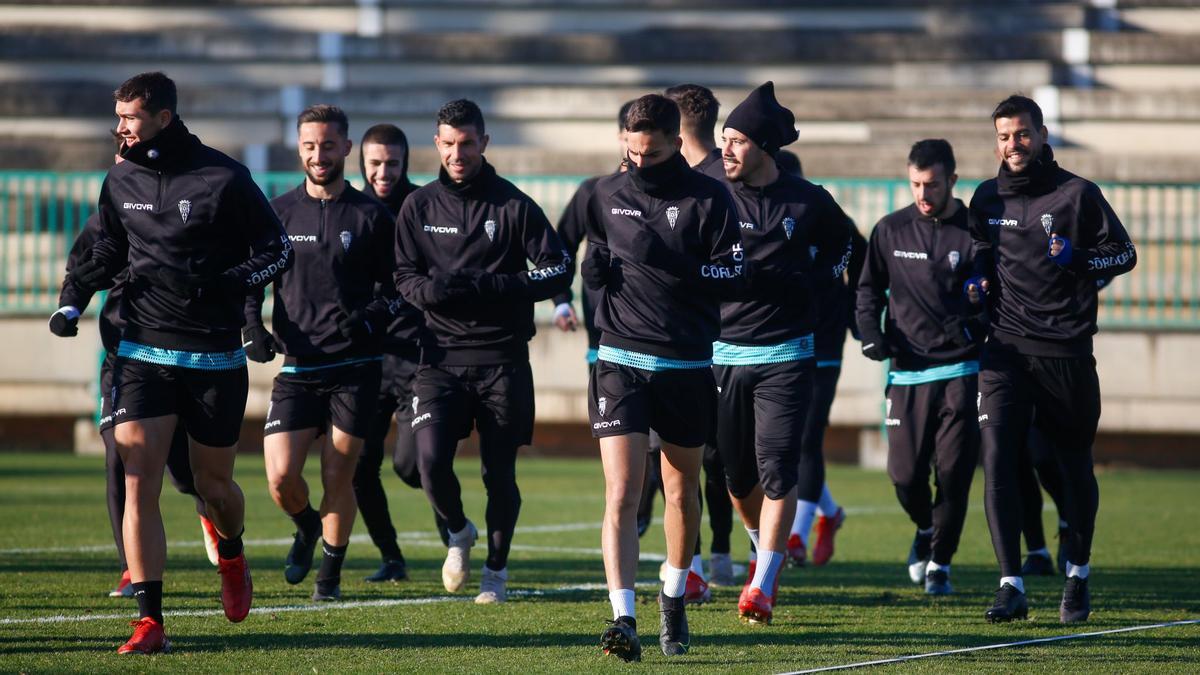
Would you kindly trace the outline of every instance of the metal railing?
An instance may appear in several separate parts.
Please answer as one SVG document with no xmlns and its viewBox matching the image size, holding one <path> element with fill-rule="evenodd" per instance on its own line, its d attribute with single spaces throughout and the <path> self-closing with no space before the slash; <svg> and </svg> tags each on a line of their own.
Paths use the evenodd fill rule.
<svg viewBox="0 0 1200 675">
<path fill-rule="evenodd" d="M 1139 263 L 1133 272 L 1118 278 L 1101 296 L 1100 322 L 1107 327 L 1200 330 L 1200 184 L 1161 184 L 1109 183 L 1100 185 L 1138 247 Z M 70 245 L 94 210 L 103 172 L 78 173 L 0 171 L 0 315 L 43 314 L 54 310 Z M 866 234 L 882 216 L 912 201 L 904 180 L 833 178 L 820 180 Z M 552 222 L 558 218 L 583 176 L 510 176 L 511 180 L 540 204 Z M 255 177 L 270 198 L 299 185 L 301 173 L 264 173 Z M 977 183 L 960 181 L 957 194 L 966 201 Z M 419 175 L 412 177 L 418 184 L 433 177 Z"/>
</svg>

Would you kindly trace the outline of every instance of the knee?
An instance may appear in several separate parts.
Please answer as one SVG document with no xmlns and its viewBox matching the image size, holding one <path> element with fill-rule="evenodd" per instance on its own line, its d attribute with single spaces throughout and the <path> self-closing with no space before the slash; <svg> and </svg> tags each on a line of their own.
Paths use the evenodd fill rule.
<svg viewBox="0 0 1200 675">
<path fill-rule="evenodd" d="M 635 515 L 640 504 L 641 493 L 640 489 L 635 490 L 627 485 L 621 485 L 607 490 L 606 497 L 607 506 L 610 511 L 620 514 L 627 515 Z"/>
<path fill-rule="evenodd" d="M 769 472 L 764 473 L 761 483 L 764 495 L 769 499 L 775 501 L 781 500 L 794 492 L 798 482 L 798 476 L 795 469 L 789 470 L 782 465 Z"/>
</svg>

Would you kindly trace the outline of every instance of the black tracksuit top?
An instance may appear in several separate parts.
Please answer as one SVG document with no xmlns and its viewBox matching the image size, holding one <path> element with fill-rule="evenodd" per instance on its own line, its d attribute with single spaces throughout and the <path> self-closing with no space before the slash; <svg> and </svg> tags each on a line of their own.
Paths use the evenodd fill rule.
<svg viewBox="0 0 1200 675">
<path fill-rule="evenodd" d="M 386 353 L 405 357 L 414 361 L 418 359 L 420 346 L 428 339 L 423 312 L 402 298 L 395 290 L 395 285 L 390 273 L 389 278 L 376 289 L 377 294 L 388 299 L 391 304 L 393 315 L 381 344 L 382 350 Z M 418 186 L 410 182 L 407 176 L 408 156 L 405 147 L 405 171 L 388 197 L 384 199 L 375 194 L 372 186 L 368 183 L 363 190 L 365 194 L 380 200 L 391 214 L 390 237 L 394 238 L 394 227 L 395 221 L 405 200 Z M 389 255 L 394 255 L 393 244 L 389 241 Z"/>
<path fill-rule="evenodd" d="M 818 313 L 817 327 L 814 333 L 817 363 L 841 361 L 847 329 L 854 327 L 855 293 L 866 257 L 867 243 L 854 222 L 849 221 L 850 246 L 848 263 L 844 266 L 845 276 L 839 275 L 833 283 L 816 288 Z"/>
<path fill-rule="evenodd" d="M 772 345 L 813 333 L 816 327 L 819 308 L 816 303 L 826 290 L 842 278 L 850 258 L 850 230 L 854 226 L 828 192 L 807 180 L 780 172 L 778 180 L 767 186 L 753 187 L 740 183 L 729 184 L 739 221 L 740 233 L 747 257 L 774 272 L 798 280 L 788 286 L 796 290 L 784 301 L 750 299 L 722 304 L 720 341 L 745 345 Z"/>
<path fill-rule="evenodd" d="M 123 298 L 121 314 L 127 323 L 123 338 L 155 347 L 192 351 L 231 351 L 241 347 L 240 329 L 244 322 L 245 294 L 184 299 L 154 281 L 157 269 L 168 268 L 178 273 L 225 277 L 239 281 L 247 294 L 271 283 L 291 265 L 292 247 L 270 205 L 244 165 L 203 144 L 176 118 L 154 138 L 126 149 L 123 161 L 109 170 L 98 201 L 103 234 L 93 248 L 93 256 L 115 275 L 128 263 L 132 280 Z"/>
<path fill-rule="evenodd" d="M 588 244 L 606 250 L 620 269 L 621 282 L 605 287 L 596 314 L 596 323 L 602 332 L 600 344 L 656 356 L 690 361 L 712 359 L 712 344 L 720 334 L 720 295 L 734 296 L 744 288 L 740 264 L 743 254 L 736 213 L 725 184 L 688 167 L 680 154 L 646 170 L 632 170 L 599 179 L 589 204 Z M 705 289 L 660 267 L 632 262 L 633 237 L 641 228 L 650 228 L 683 263 L 687 273 L 708 284 Z M 728 286 L 728 294 L 719 289 Z"/>
<path fill-rule="evenodd" d="M 68 274 L 60 291 L 58 307 L 73 306 L 83 313 L 94 295 L 90 290 L 81 289 L 75 285 L 69 275 L 79 261 L 86 256 L 101 236 L 100 220 L 97 214 L 91 214 L 69 251 L 66 268 Z M 98 327 L 103 347 L 107 351 L 114 351 L 118 348 L 124 323 L 120 316 L 120 303 L 128 277 L 127 271 L 123 271 L 116 276 L 114 287 L 108 290 L 98 321 Z"/>
<path fill-rule="evenodd" d="M 307 193 L 305 182 L 269 202 L 282 223 L 293 248 L 292 268 L 275 282 L 272 327 L 283 354 L 301 360 L 351 354 L 379 352 L 379 343 L 353 345 L 339 330 L 338 323 L 354 310 L 365 309 L 373 331 L 381 337 L 392 317 L 387 302 L 375 294 L 375 284 L 389 282 L 392 272 L 392 217 L 383 204 L 347 184 L 335 200 L 316 199 Z M 256 292 L 248 296 L 246 304 L 247 325 L 261 325 L 262 292 Z"/>
<path fill-rule="evenodd" d="M 570 266 L 573 272 L 576 268 L 574 261 L 583 259 L 584 254 L 580 252 L 581 244 L 587 239 L 588 206 L 596 185 L 603 176 L 596 176 L 585 180 L 578 187 L 559 220 L 556 231 L 565 249 L 570 253 L 572 260 Z M 595 310 L 601 295 L 601 291 L 588 288 L 585 284 L 582 289 L 582 298 L 583 321 L 588 337 L 589 348 L 596 348 L 599 343 L 599 330 L 595 324 Z M 574 295 L 569 285 L 567 289 L 553 298 L 555 305 L 572 302 Z"/>
<path fill-rule="evenodd" d="M 971 200 L 972 234 L 976 247 L 975 272 L 989 279 L 987 300 L 990 321 L 989 342 L 1009 346 L 1028 356 L 1067 357 L 1089 356 L 1092 352 L 1092 337 L 1097 331 L 1097 282 L 1131 271 L 1136 263 L 1136 250 L 1122 224 L 1095 184 L 1058 167 L 1048 145 L 1033 168 L 1027 185 L 1014 185 L 1003 167 L 1000 177 L 982 182 Z M 1064 269 L 1047 256 L 1051 232 L 1071 241 L 1074 252 L 1071 264 Z"/>
<path fill-rule="evenodd" d="M 534 302 L 554 297 L 570 285 L 569 257 L 539 205 L 501 176 L 485 161 L 479 172 L 465 183 L 453 183 L 442 169 L 437 180 L 416 190 L 405 200 L 396 224 L 396 268 L 394 278 L 397 290 L 409 302 L 425 311 L 427 324 L 439 349 L 426 349 L 422 360 L 450 365 L 491 365 L 528 360 L 528 342 L 536 332 L 533 320 Z M 505 276 L 509 291 L 502 295 L 477 295 L 432 305 L 429 294 L 434 274 L 447 274 L 460 270 L 474 270 Z"/>
<path fill-rule="evenodd" d="M 967 346 L 956 345 L 948 333 L 946 321 L 956 316 L 965 319 L 979 310 L 970 306 L 962 292 L 963 283 L 971 276 L 974 262 L 968 209 L 960 200 L 954 199 L 958 209 L 947 220 L 923 216 L 914 204 L 885 216 L 871 232 L 866 261 L 857 291 L 857 322 L 863 343 L 886 343 L 891 350 L 894 369 L 907 371 L 922 370 L 933 366 L 977 359 L 983 335 L 973 335 L 975 342 Z M 881 316 L 886 308 L 886 319 L 881 332 Z"/>
</svg>

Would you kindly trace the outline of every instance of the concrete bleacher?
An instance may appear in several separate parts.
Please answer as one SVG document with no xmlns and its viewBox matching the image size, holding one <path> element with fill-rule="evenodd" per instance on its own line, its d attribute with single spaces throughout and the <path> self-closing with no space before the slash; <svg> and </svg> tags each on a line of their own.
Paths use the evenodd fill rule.
<svg viewBox="0 0 1200 675">
<path fill-rule="evenodd" d="M 493 160 L 507 172 L 592 174 L 612 167 L 613 112 L 627 98 L 683 80 L 712 85 L 727 109 L 762 80 L 775 79 L 781 98 L 797 112 L 801 152 L 811 175 L 893 176 L 907 146 L 919 137 L 942 136 L 956 144 L 964 175 L 982 177 L 994 171 L 987 114 L 998 98 L 1016 89 L 1045 98 L 1062 159 L 1097 179 L 1185 181 L 1200 177 L 1191 149 L 1200 144 L 1200 11 L 1186 2 L 1019 2 L 1019 11 L 979 0 L 914 3 L 885 0 L 786 2 L 572 0 L 552 3 L 539 0 L 418 2 L 279 2 L 263 1 L 123 3 L 86 2 L 37 1 L 5 7 L 0 30 L 0 155 L 6 168 L 99 169 L 111 159 L 104 132 L 112 122 L 109 92 L 121 79 L 139 70 L 161 67 L 181 82 L 181 114 L 202 137 L 259 169 L 290 169 L 293 114 L 309 102 L 336 102 L 348 110 L 356 133 L 375 121 L 394 121 L 413 132 L 415 170 L 430 171 L 437 160 L 423 138 L 431 136 L 433 112 L 444 100 L 463 95 L 479 100 L 489 117 Z"/>
</svg>

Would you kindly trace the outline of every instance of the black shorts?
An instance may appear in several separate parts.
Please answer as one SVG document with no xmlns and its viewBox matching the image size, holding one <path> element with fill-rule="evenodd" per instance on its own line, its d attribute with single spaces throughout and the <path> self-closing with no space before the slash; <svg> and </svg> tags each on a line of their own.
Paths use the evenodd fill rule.
<svg viewBox="0 0 1200 675">
<path fill-rule="evenodd" d="M 531 444 L 535 412 L 533 379 L 529 362 L 472 366 L 422 365 L 417 369 L 410 408 L 411 420 L 408 425 L 414 432 L 428 425 L 442 425 L 459 438 L 466 438 L 474 427 L 492 443 L 519 446 Z"/>
<path fill-rule="evenodd" d="M 886 425 L 888 448 L 888 472 L 894 484 L 908 486 L 917 477 L 924 481 L 931 460 L 943 472 L 949 472 L 956 466 L 967 465 L 972 472 L 978 462 L 980 438 L 979 429 L 976 419 L 977 375 L 971 375 L 913 385 L 889 385 L 886 389 Z"/>
<path fill-rule="evenodd" d="M 344 432 L 359 438 L 365 438 L 377 403 L 381 377 L 381 364 L 379 359 L 350 365 L 328 367 L 298 372 L 280 372 L 275 379 L 263 435 L 316 428 L 319 435 L 324 433 L 331 423 Z"/>
<path fill-rule="evenodd" d="M 724 463 L 729 489 L 737 498 L 746 497 L 759 482 L 770 499 L 780 499 L 797 485 L 802 438 L 812 397 L 815 360 L 809 359 L 773 364 L 714 366 L 713 370 L 718 387 L 717 446 Z"/>
<path fill-rule="evenodd" d="M 215 447 L 228 447 L 237 444 L 243 420 L 248 390 L 248 378 L 245 366 L 226 370 L 208 370 L 169 365 L 161 365 L 119 356 L 114 358 L 111 370 L 112 381 L 107 409 L 102 415 L 101 428 L 130 421 L 176 414 L 189 435 L 200 444 Z"/>
<path fill-rule="evenodd" d="M 652 427 L 661 437 L 663 442 L 682 447 L 701 447 L 709 438 L 716 411 L 716 386 L 711 368 L 692 368 L 651 371 L 601 360 L 596 363 L 589 381 L 589 414 L 593 436 L 597 438 L 635 433 L 649 433 Z"/>
<path fill-rule="evenodd" d="M 101 415 L 98 428 L 101 433 L 112 427 L 113 377 L 113 369 L 116 358 L 115 350 L 106 351 L 105 357 L 101 365 L 99 382 Z"/>
<path fill-rule="evenodd" d="M 1052 444 L 1062 448 L 1090 450 L 1096 433 L 1101 410 L 1100 392 L 1094 357 L 1044 357 L 1023 355 L 1003 348 L 985 349 L 979 376 L 977 402 L 979 427 L 1015 425 L 1024 441 L 1029 426 L 1034 422 Z"/>
</svg>

